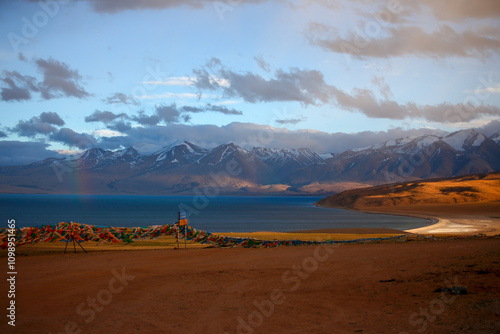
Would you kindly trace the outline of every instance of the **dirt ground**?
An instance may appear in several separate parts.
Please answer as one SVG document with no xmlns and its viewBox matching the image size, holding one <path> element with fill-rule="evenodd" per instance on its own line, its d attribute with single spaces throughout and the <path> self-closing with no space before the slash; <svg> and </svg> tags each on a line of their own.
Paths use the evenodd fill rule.
<svg viewBox="0 0 500 334">
<path fill-rule="evenodd" d="M 483 240 L 461 240 L 334 246 L 285 247 L 269 249 L 228 249 L 148 250 L 35 255 L 19 256 L 16 260 L 16 327 L 8 326 L 5 314 L 0 327 L 2 333 L 287 333 L 500 333 L 500 238 Z M 8 282 L 3 278 L 0 286 L 2 308 L 6 314 Z M 0 257 L 0 261 L 8 262 L 6 257 Z"/>
</svg>

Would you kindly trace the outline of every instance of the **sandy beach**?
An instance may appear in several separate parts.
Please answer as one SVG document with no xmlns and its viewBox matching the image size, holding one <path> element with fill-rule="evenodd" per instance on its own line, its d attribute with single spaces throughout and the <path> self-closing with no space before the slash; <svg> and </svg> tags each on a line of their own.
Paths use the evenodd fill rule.
<svg viewBox="0 0 500 334">
<path fill-rule="evenodd" d="M 466 204 L 444 205 L 413 205 L 377 208 L 371 207 L 361 211 L 376 213 L 384 213 L 418 217 L 430 220 L 429 226 L 408 230 L 406 232 L 422 234 L 468 235 L 481 233 L 488 235 L 495 235 L 500 234 L 500 203 L 468 203 Z"/>
</svg>

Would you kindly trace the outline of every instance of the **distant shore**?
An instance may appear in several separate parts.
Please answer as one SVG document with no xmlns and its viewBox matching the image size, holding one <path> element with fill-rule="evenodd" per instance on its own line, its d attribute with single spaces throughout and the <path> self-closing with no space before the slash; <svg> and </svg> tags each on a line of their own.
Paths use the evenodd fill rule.
<svg viewBox="0 0 500 334">
<path fill-rule="evenodd" d="M 467 203 L 465 204 L 449 204 L 427 205 L 409 205 L 389 207 L 367 207 L 361 206 L 356 208 L 322 205 L 317 206 L 344 209 L 369 213 L 398 215 L 426 219 L 430 220 L 430 225 L 413 229 L 405 230 L 405 232 L 420 234 L 452 234 L 469 235 L 482 233 L 488 235 L 495 235 L 500 234 L 500 203 Z"/>
</svg>

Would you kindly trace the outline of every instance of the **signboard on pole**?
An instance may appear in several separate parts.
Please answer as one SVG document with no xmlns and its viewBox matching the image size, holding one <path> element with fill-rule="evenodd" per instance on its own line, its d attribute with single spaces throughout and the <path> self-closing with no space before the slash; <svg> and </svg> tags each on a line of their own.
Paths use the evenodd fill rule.
<svg viewBox="0 0 500 334">
<path fill-rule="evenodd" d="M 181 226 L 187 225 L 187 212 L 185 211 L 180 211 L 182 212 L 178 212 L 178 225 Z"/>
</svg>

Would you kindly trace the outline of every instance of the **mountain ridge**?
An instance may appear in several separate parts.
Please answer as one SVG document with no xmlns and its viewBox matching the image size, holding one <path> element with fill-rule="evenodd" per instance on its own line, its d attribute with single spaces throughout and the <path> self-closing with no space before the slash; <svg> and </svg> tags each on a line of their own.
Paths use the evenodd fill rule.
<svg viewBox="0 0 500 334">
<path fill-rule="evenodd" d="M 0 193 L 75 193 L 78 188 L 75 179 L 85 178 L 84 194 L 123 194 L 154 195 L 194 194 L 206 191 L 219 194 L 254 195 L 258 194 L 279 195 L 298 195 L 325 194 L 348 189 L 389 183 L 492 172 L 500 170 L 500 140 L 498 135 L 489 138 L 473 129 L 459 131 L 443 136 L 430 135 L 413 138 L 406 137 L 375 144 L 368 147 L 351 149 L 341 153 L 319 154 L 307 148 L 292 149 L 256 147 L 245 149 L 233 143 L 226 143 L 211 149 L 201 147 L 187 141 L 177 141 L 151 154 L 141 154 L 133 146 L 115 151 L 92 147 L 81 154 L 64 158 L 50 158 L 22 166 L 0 166 Z"/>
</svg>

